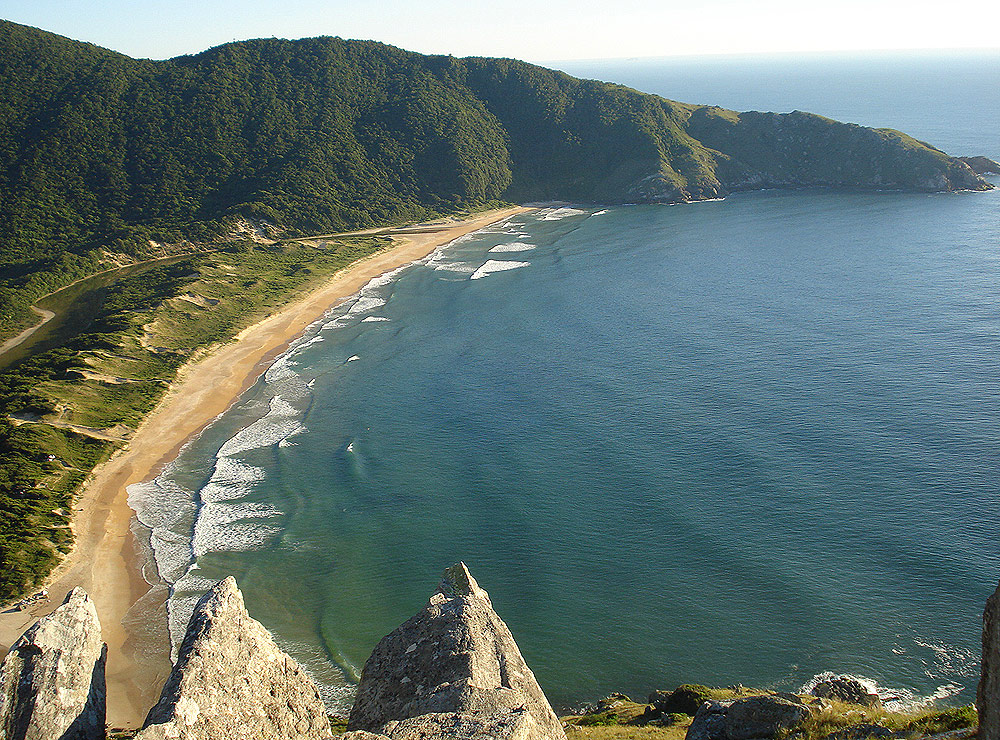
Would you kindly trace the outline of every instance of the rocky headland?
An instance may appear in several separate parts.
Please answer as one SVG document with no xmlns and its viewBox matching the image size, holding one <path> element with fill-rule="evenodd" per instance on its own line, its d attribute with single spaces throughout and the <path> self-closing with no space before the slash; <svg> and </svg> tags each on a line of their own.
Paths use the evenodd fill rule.
<svg viewBox="0 0 1000 740">
<path fill-rule="evenodd" d="M 693 740 L 859 740 L 866 738 L 928 738 L 958 740 L 976 735 L 976 711 L 972 706 L 902 715 L 885 711 L 870 687 L 852 677 L 831 674 L 804 694 L 752 690 L 738 685 L 724 690 L 692 685 L 652 693 L 644 705 L 617 693 L 574 716 L 558 718 L 524 660 L 511 633 L 463 562 L 446 570 L 441 582 L 425 607 L 378 643 L 365 665 L 348 723 L 328 717 L 314 682 L 292 658 L 279 649 L 266 629 L 249 615 L 233 577 L 219 583 L 201 599 L 191 619 L 172 672 L 140 731 L 112 731 L 111 737 L 144 740 L 317 740 L 338 734 L 347 740 L 564 740 L 567 736 L 583 738 L 663 738 Z M 3 740 L 89 740 L 108 737 L 105 725 L 104 654 L 96 611 L 88 595 L 76 588 L 60 607 L 30 628 L 0 664 L 0 729 Z M 982 675 L 978 693 L 979 739 L 1000 740 L 1000 586 L 984 612 Z"/>
<path fill-rule="evenodd" d="M 1000 164 L 993 160 L 984 156 L 973 156 L 971 157 L 957 157 L 956 159 L 968 165 L 971 170 L 978 175 L 993 174 L 1000 174 Z"/>
</svg>

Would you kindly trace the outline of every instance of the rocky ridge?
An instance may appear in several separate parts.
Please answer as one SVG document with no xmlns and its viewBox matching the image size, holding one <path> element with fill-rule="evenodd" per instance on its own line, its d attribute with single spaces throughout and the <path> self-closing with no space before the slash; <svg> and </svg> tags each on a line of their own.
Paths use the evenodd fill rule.
<svg viewBox="0 0 1000 740">
<path fill-rule="evenodd" d="M 314 683 L 296 662 L 276 645 L 267 629 L 249 616 L 234 578 L 230 577 L 218 584 L 200 600 L 189 622 L 174 668 L 163 689 L 160 700 L 150 711 L 136 740 L 211 740 L 218 738 L 256 740 L 317 740 L 330 737 L 330 730 L 323 703 Z"/>
<path fill-rule="evenodd" d="M 446 570 L 443 579 L 425 608 L 379 642 L 364 667 L 347 729 L 364 730 L 393 738 L 439 736 L 450 737 L 486 737 L 560 740 L 565 737 L 563 728 L 522 656 L 507 626 L 494 611 L 488 595 L 478 584 L 462 562 Z"/>
<path fill-rule="evenodd" d="M 489 597 L 462 562 L 448 569 L 428 605 L 381 641 L 366 663 L 344 740 L 565 740 L 567 727 L 579 738 L 613 738 L 627 735 L 588 733 L 608 724 L 650 725 L 643 737 L 662 736 L 688 740 L 773 740 L 790 736 L 806 740 L 864 740 L 870 737 L 972 740 L 975 715 L 970 708 L 956 708 L 917 717 L 895 716 L 880 709 L 870 687 L 849 676 L 829 674 L 813 686 L 809 695 L 685 685 L 670 692 L 655 691 L 644 706 L 619 693 L 599 702 L 581 717 L 557 718 Z M 140 740 L 297 739 L 331 738 L 330 725 L 315 685 L 298 664 L 278 648 L 265 628 L 248 614 L 233 577 L 218 583 L 199 603 L 191 619 L 173 671 L 136 738 Z M 28 630 L 0 665 L 0 737 L 4 740 L 87 740 L 104 738 L 104 647 L 94 604 L 82 590 L 74 589 L 61 607 Z M 1000 586 L 987 603 L 983 621 L 983 660 L 978 702 L 981 740 L 1000 740 Z"/>
</svg>

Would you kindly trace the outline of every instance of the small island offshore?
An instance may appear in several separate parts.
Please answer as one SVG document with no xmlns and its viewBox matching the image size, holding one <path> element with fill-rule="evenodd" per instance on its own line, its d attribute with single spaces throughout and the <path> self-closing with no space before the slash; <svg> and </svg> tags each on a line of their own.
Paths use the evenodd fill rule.
<svg viewBox="0 0 1000 740">
<path fill-rule="evenodd" d="M 982 175 L 1000 170 L 986 157 L 954 157 L 898 131 L 842 123 L 808 113 L 745 113 L 678 102 L 508 59 L 427 56 L 372 42 L 330 38 L 238 42 L 167 61 L 140 60 L 15 23 L 0 23 L 0 294 L 0 602 L 0 647 L 12 650 L 0 676 L 0 725 L 9 737 L 101 737 L 106 703 L 140 723 L 162 684 L 162 675 L 140 672 L 126 655 L 122 617 L 148 586 L 138 572 L 124 487 L 149 478 L 256 378 L 306 326 L 373 278 L 425 256 L 441 245 L 540 203 L 687 203 L 765 187 L 930 192 L 991 189 Z M 446 620 L 408 642 L 376 648 L 348 727 L 356 737 L 562 737 L 564 725 L 582 737 L 690 736 L 692 740 L 743 740 L 799 734 L 810 739 L 967 734 L 976 717 L 969 708 L 897 716 L 878 709 L 862 685 L 836 677 L 814 697 L 688 686 L 637 703 L 619 695 L 563 722 L 556 718 L 484 592 L 461 565 L 449 570 L 423 618 Z M 246 613 L 234 582 L 222 582 L 198 606 L 181 654 L 141 737 L 326 737 L 331 729 L 311 682 Z M 438 631 L 490 635 L 488 647 L 450 650 L 446 667 L 419 647 Z M 67 673 L 49 652 L 80 653 L 71 688 L 44 683 Z M 252 660 L 261 664 L 229 686 L 214 673 Z M 289 715 L 253 702 L 265 694 L 291 707 Z M 985 708 L 995 695 L 984 666 Z"/>
</svg>

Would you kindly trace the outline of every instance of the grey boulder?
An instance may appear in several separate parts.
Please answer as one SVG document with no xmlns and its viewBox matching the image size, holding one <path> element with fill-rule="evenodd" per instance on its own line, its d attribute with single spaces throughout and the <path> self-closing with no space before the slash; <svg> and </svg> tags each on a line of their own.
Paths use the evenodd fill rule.
<svg viewBox="0 0 1000 740">
<path fill-rule="evenodd" d="M 862 681 L 847 675 L 836 675 L 818 682 L 809 690 L 813 696 L 855 704 L 870 706 L 881 706 L 881 701 L 877 693 Z"/>
<path fill-rule="evenodd" d="M 79 587 L 66 594 L 65 602 L 50 614 L 37 621 L 12 647 L 0 666 L 0 736 L 8 740 L 87 740 L 105 737 L 105 670 L 106 646 L 101 639 L 101 629 L 95 606 L 87 594 Z"/>
<path fill-rule="evenodd" d="M 488 594 L 478 585 L 463 562 L 446 570 L 440 586 L 425 608 L 379 642 L 364 667 L 347 729 L 363 730 L 401 740 L 412 738 L 508 738 L 512 740 L 563 740 L 565 732 L 521 654 L 509 630 L 492 607 Z"/>
<path fill-rule="evenodd" d="M 686 735 L 686 740 L 754 740 L 777 737 L 781 733 L 795 728 L 810 716 L 810 709 L 807 705 L 775 696 L 753 696 L 729 702 L 713 701 L 705 702 L 697 712 Z"/>
<path fill-rule="evenodd" d="M 726 714 L 732 702 L 716 701 L 705 701 L 696 712 L 685 736 L 685 740 L 726 740 Z"/>
<path fill-rule="evenodd" d="M 979 740 L 1000 740 L 1000 585 L 995 592 L 987 599 L 983 615 L 982 640 L 981 677 L 978 685 L 976 704 L 979 720 Z"/>
<path fill-rule="evenodd" d="M 135 740 L 202 740 L 310 740 L 330 737 L 329 721 L 316 686 L 297 663 L 276 645 L 267 630 L 247 613 L 242 596 L 233 578 L 229 577 L 218 584 L 200 600 L 190 620 L 174 668 L 163 689 L 160 700 L 150 711 L 143 728 Z"/>
</svg>

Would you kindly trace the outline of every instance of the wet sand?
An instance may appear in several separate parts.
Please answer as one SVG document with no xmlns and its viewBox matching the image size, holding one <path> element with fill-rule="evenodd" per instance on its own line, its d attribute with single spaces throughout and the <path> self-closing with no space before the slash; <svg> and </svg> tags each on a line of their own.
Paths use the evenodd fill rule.
<svg viewBox="0 0 1000 740">
<path fill-rule="evenodd" d="M 170 668 L 165 625 L 137 624 L 127 618 L 129 610 L 141 599 L 154 605 L 165 597 L 165 588 L 151 590 L 141 573 L 142 557 L 129 527 L 134 513 L 128 505 L 126 486 L 154 478 L 166 463 L 174 459 L 182 446 L 231 405 L 308 326 L 376 276 L 429 255 L 434 249 L 470 232 L 529 209 L 518 207 L 481 213 L 470 219 L 398 230 L 392 247 L 348 266 L 311 294 L 241 332 L 236 338 L 184 367 L 161 403 L 140 426 L 127 447 L 95 471 L 75 503 L 75 548 L 48 580 L 49 601 L 37 603 L 27 610 L 0 612 L 0 649 L 4 652 L 33 621 L 57 607 L 72 587 L 83 586 L 95 601 L 108 647 L 107 675 L 108 723 L 114 727 L 137 728 L 156 699 Z"/>
</svg>

